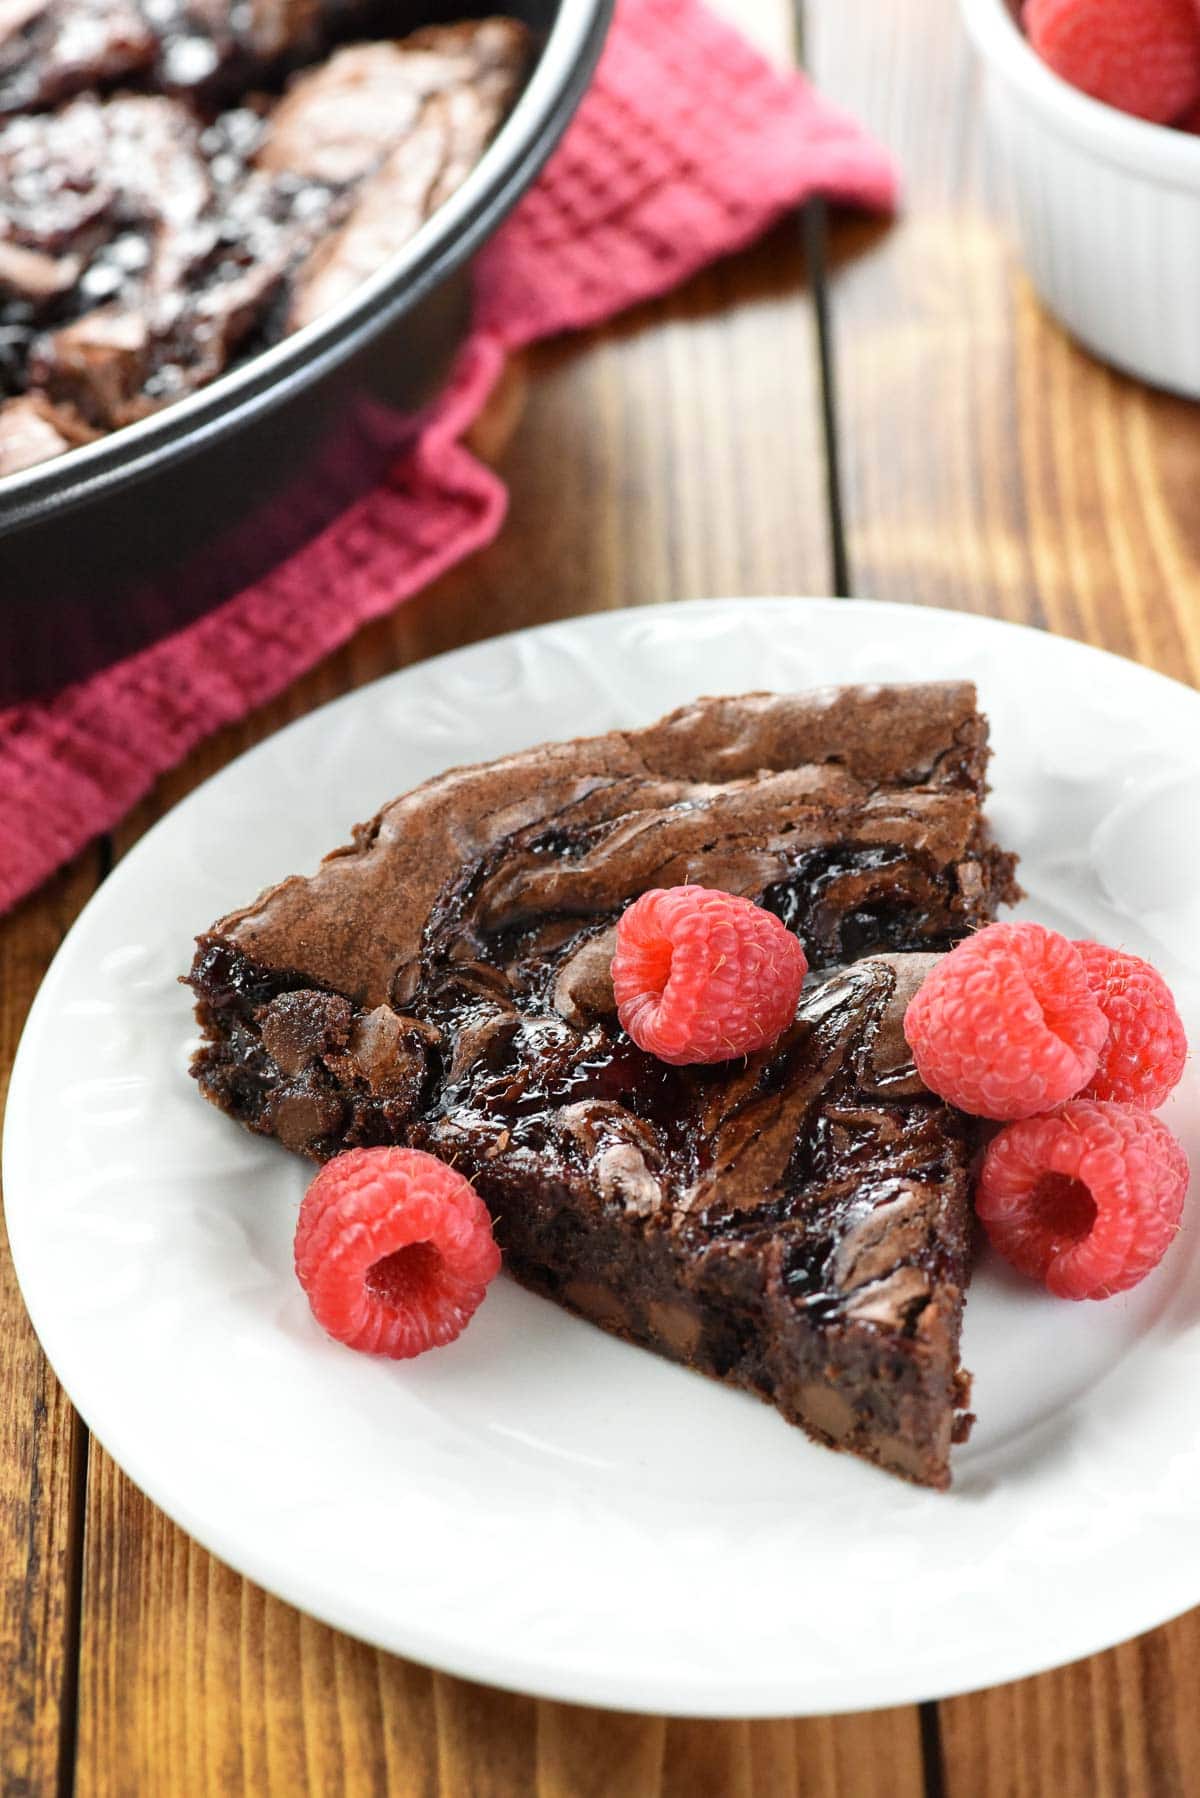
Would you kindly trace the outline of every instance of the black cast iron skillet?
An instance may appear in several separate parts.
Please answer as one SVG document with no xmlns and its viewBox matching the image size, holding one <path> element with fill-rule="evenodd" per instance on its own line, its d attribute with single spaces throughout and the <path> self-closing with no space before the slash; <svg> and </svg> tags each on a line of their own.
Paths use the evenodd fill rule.
<svg viewBox="0 0 1200 1798">
<path fill-rule="evenodd" d="M 173 631 L 254 581 L 302 545 L 383 474 L 403 436 L 403 416 L 433 394 L 466 330 L 469 312 L 468 261 L 534 179 L 579 102 L 603 42 L 615 0 L 428 0 L 404 9 L 404 28 L 502 10 L 528 24 L 541 47 L 531 77 L 510 117 L 470 177 L 406 247 L 346 304 L 162 412 L 63 456 L 0 480 L 0 707 L 58 688 Z"/>
</svg>

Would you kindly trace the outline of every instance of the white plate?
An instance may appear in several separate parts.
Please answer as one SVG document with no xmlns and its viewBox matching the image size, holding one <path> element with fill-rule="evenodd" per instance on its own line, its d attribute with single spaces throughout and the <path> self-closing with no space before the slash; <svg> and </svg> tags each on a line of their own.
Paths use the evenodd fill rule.
<svg viewBox="0 0 1200 1798">
<path fill-rule="evenodd" d="M 1200 1601 L 1200 1230 L 1192 1216 L 1160 1271 L 1133 1294 L 1098 1306 L 1060 1303 L 985 1261 L 972 1288 L 964 1342 L 980 1419 L 947 1498 L 915 1489 L 810 1444 L 764 1406 L 615 1341 L 501 1279 L 461 1341 L 408 1366 L 367 1360 L 323 1339 L 293 1278 L 289 1248 L 306 1167 L 201 1104 L 185 1072 L 193 1023 L 182 987 L 193 933 L 282 873 L 307 868 L 393 793 L 445 767 L 554 737 L 643 722 L 696 693 L 845 681 L 974 676 L 994 725 L 994 823 L 1019 852 L 1032 916 L 1149 954 L 1165 971 L 1200 1042 L 1200 696 L 1137 667 L 1064 640 L 965 615 L 852 602 L 741 601 L 634 610 L 578 620 L 483 644 L 400 673 L 304 719 L 226 769 L 157 826 L 113 872 L 66 940 L 32 1010 L 12 1082 L 4 1150 L 8 1221 L 21 1285 L 45 1349 L 86 1422 L 139 1486 L 209 1549 L 283 1598 L 380 1645 L 471 1677 L 573 1701 L 697 1715 L 820 1713 L 917 1700 L 1010 1679 L 1112 1644 Z M 1200 1098 L 1194 1066 L 1166 1112 L 1200 1167 Z"/>
</svg>

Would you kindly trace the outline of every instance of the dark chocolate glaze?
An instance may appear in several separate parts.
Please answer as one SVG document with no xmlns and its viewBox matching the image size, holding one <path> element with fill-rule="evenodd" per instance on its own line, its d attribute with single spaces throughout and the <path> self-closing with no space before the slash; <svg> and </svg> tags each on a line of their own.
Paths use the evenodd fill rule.
<svg viewBox="0 0 1200 1798">
<path fill-rule="evenodd" d="M 559 745 L 442 777 L 389 806 L 311 879 L 288 881 L 201 937 L 192 976 L 207 1041 L 194 1066 L 204 1094 L 242 1122 L 319 1161 L 347 1146 L 401 1141 L 456 1161 L 490 1204 L 509 1269 L 532 1286 L 618 1333 L 761 1393 L 812 1433 L 930 1485 L 943 1485 L 965 1385 L 956 1360 L 968 1254 L 970 1126 L 924 1090 L 908 1061 L 901 1016 L 929 957 L 984 920 L 1012 889 L 1011 862 L 988 844 L 980 813 L 986 735 L 966 686 L 701 701 L 646 731 Z M 747 893 L 769 905 L 804 939 L 815 971 L 791 1027 L 769 1051 L 724 1065 L 675 1069 L 640 1051 L 618 1026 L 608 971 L 616 916 L 639 891 L 688 879 Z"/>
</svg>

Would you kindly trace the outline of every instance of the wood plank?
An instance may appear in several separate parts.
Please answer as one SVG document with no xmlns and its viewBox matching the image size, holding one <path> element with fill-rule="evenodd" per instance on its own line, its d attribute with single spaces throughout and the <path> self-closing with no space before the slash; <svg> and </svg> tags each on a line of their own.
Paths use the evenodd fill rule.
<svg viewBox="0 0 1200 1798">
<path fill-rule="evenodd" d="M 20 1299 L 4 1226 L 0 1221 L 0 1533 L 0 1791 L 32 1794 L 56 1789 L 65 1700 L 69 1717 L 73 1654 L 72 1575 L 78 1518 L 73 1500 L 80 1433 L 72 1409 L 45 1361 Z M 0 922 L 0 1111 L 6 1098 L 12 1060 L 29 1005 L 61 939 L 97 883 L 98 859 L 93 852 Z"/>
<path fill-rule="evenodd" d="M 628 1798 L 629 1794 L 655 1794 L 661 1790 L 667 1725 L 665 1720 L 591 1710 L 581 1707 L 544 1703 L 538 1704 L 538 1798 Z"/>
<path fill-rule="evenodd" d="M 1196 1770 L 1200 1763 L 1200 1720 L 1194 1698 L 1200 1686 L 1200 1612 L 1194 1611 L 1176 1623 L 1057 1672 L 941 1704 L 939 1711 L 947 1794 L 979 1798 L 1040 1798 L 1052 1791 L 1056 1798 L 1188 1798 L 1196 1789 Z"/>
<path fill-rule="evenodd" d="M 832 300 L 847 542 L 855 592 L 999 614 L 1086 639 L 1185 679 L 1200 679 L 1200 523 L 1194 503 L 1194 467 L 1200 444 L 1200 411 L 1101 367 L 1043 311 L 1017 264 L 992 206 L 977 81 L 953 0 L 808 0 L 807 39 L 814 73 L 832 97 L 855 110 L 894 149 L 905 176 L 905 210 L 892 230 L 851 222 L 837 232 Z"/>
<path fill-rule="evenodd" d="M 847 546 L 854 592 L 997 614 L 1087 640 L 1195 683 L 1200 677 L 1200 522 L 1194 504 L 1194 471 L 1200 450 L 1200 411 L 1100 367 L 1043 312 L 1011 252 L 993 209 L 975 75 L 952 0 L 808 0 L 807 40 L 816 77 L 835 99 L 854 109 L 896 150 L 906 175 L 906 213 L 890 231 L 849 224 L 836 234 L 832 301 Z M 1200 1677 L 1200 1612 L 1069 1669 L 939 1705 L 942 1789 L 952 1798 L 1177 1794 L 1194 1790 L 1200 1733 L 1193 1697 Z"/>
<path fill-rule="evenodd" d="M 278 1602 L 208 1555 L 144 1500 L 107 1457 L 94 1449 L 93 1502 L 85 1572 L 90 1626 L 123 1646 L 122 1652 L 90 1658 L 81 1693 L 78 1793 L 377 1791 L 415 1798 L 438 1790 L 432 1674 L 376 1652 Z"/>
<path fill-rule="evenodd" d="M 86 1796 L 128 1789 L 226 1793 L 267 1789 L 505 1795 L 536 1790 L 539 1798 L 696 1791 L 699 1776 L 754 1794 L 828 1793 L 920 1790 L 921 1768 L 917 1712 L 810 1724 L 678 1724 L 527 1701 L 405 1665 L 299 1616 L 220 1566 L 156 1512 L 97 1447 L 91 1459 L 81 1669 L 79 1791 Z M 510 518 L 499 543 L 350 645 L 270 708 L 213 740 L 166 780 L 117 835 L 119 852 L 208 773 L 290 717 L 393 667 L 513 627 L 610 606 L 712 593 L 826 591 L 830 564 L 813 329 L 798 230 L 791 223 L 758 248 L 699 277 L 683 292 L 585 340 L 533 351 L 475 435 L 482 452 L 499 457 L 513 496 Z M 786 6 L 762 0 L 752 16 L 764 41 L 786 42 Z"/>
<path fill-rule="evenodd" d="M 667 1725 L 662 1798 L 851 1798 L 923 1798 L 925 1786 L 918 1713 L 914 1706 L 895 1710 L 846 1716 L 748 1723 L 744 1722 L 673 1721 Z"/>
</svg>

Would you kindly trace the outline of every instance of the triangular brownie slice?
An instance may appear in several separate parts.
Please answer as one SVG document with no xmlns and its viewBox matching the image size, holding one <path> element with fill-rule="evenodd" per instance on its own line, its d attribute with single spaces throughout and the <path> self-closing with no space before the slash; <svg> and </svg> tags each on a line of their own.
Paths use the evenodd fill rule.
<svg viewBox="0 0 1200 1798">
<path fill-rule="evenodd" d="M 612 1331 L 765 1396 L 813 1435 L 919 1482 L 943 1487 L 967 1389 L 957 1361 L 968 1252 L 970 1125 L 922 1089 L 907 1061 L 900 1021 L 927 954 L 945 949 L 1013 896 L 1012 859 L 991 846 L 982 811 L 987 729 L 966 683 L 700 700 L 647 729 L 552 745 L 444 775 L 391 803 L 311 877 L 287 880 L 201 937 L 191 975 L 205 1040 L 193 1068 L 206 1096 L 243 1123 L 318 1161 L 350 1146 L 403 1141 L 455 1160 L 491 1206 L 510 1273 Z M 616 1022 L 608 970 L 616 917 L 640 891 L 692 881 L 753 896 L 800 933 L 816 973 L 791 1028 L 769 1052 L 716 1067 L 673 1069 L 635 1048 Z"/>
</svg>

